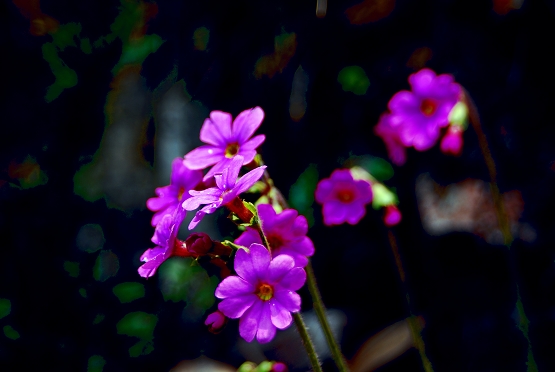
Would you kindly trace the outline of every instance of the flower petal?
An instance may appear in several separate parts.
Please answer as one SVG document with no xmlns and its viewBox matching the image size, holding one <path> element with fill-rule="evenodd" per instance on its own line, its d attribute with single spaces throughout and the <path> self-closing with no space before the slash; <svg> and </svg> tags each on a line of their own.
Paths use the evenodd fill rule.
<svg viewBox="0 0 555 372">
<path fill-rule="evenodd" d="M 239 237 L 235 239 L 234 243 L 238 245 L 242 245 L 243 246 L 248 247 L 253 243 L 262 244 L 262 242 L 259 233 L 254 229 L 250 227 L 247 227 L 246 231 L 243 232 Z"/>
<path fill-rule="evenodd" d="M 294 259 L 287 255 L 283 255 L 283 254 L 273 258 L 268 267 L 267 272 L 267 277 L 268 283 L 272 285 L 281 281 L 291 270 L 294 266 Z"/>
<path fill-rule="evenodd" d="M 287 275 L 282 278 L 279 282 L 274 285 L 275 291 L 274 293 L 278 292 L 282 289 L 286 289 L 288 290 L 295 291 L 302 287 L 306 280 L 306 273 L 304 269 L 300 267 L 293 267 Z"/>
<path fill-rule="evenodd" d="M 210 114 L 210 118 L 205 119 L 200 132 L 200 139 L 204 142 L 219 147 L 224 150 L 226 145 L 231 141 L 231 130 L 232 116 L 228 113 L 220 111 L 212 111 Z"/>
<path fill-rule="evenodd" d="M 236 195 L 238 195 L 246 191 L 251 187 L 261 178 L 267 166 L 261 166 L 254 169 L 247 173 L 238 180 L 234 188 Z"/>
<path fill-rule="evenodd" d="M 227 173 L 224 173 L 225 180 L 226 186 L 226 190 L 229 190 L 235 187 L 240 170 L 242 165 L 243 165 L 244 159 L 241 155 L 235 155 L 231 160 L 227 169 Z"/>
<path fill-rule="evenodd" d="M 240 336 L 244 338 L 248 342 L 252 341 L 256 335 L 258 328 L 258 323 L 260 318 L 260 314 L 262 310 L 262 301 L 259 299 L 253 303 L 253 304 L 242 316 L 240 320 L 239 327 L 239 332 Z"/>
<path fill-rule="evenodd" d="M 264 112 L 259 106 L 254 108 L 242 111 L 235 119 L 233 122 L 232 132 L 232 136 L 240 145 L 247 141 L 258 128 L 261 124 L 264 118 Z"/>
<path fill-rule="evenodd" d="M 266 136 L 262 134 L 257 135 L 259 136 L 255 136 L 246 142 L 242 144 L 239 148 L 240 152 L 241 150 L 248 151 L 254 151 L 259 146 L 266 140 Z"/>
<path fill-rule="evenodd" d="M 251 284 L 245 280 L 237 276 L 229 276 L 220 283 L 216 289 L 215 294 L 216 297 L 222 299 L 230 297 L 238 296 L 251 293 L 252 295 L 255 291 L 255 287 Z"/>
<path fill-rule="evenodd" d="M 270 300 L 271 319 L 274 326 L 280 329 L 284 329 L 288 327 L 292 322 L 292 318 L 290 310 L 289 312 L 275 297 Z"/>
<path fill-rule="evenodd" d="M 246 295 L 236 296 L 224 299 L 223 301 L 218 304 L 218 309 L 226 316 L 235 319 L 243 316 L 246 311 L 256 302 L 262 301 L 254 294 L 244 294 Z"/>
<path fill-rule="evenodd" d="M 203 178 L 204 181 L 208 180 L 211 177 L 218 173 L 223 173 L 224 170 L 229 167 L 231 160 L 231 159 L 224 156 L 209 170 Z"/>
<path fill-rule="evenodd" d="M 270 255 L 267 249 L 263 246 L 259 244 L 252 244 L 249 248 L 249 253 L 242 249 L 237 252 L 234 264 L 235 270 L 239 276 L 254 285 L 261 279 L 265 277 L 266 271 L 270 263 Z"/>
<path fill-rule="evenodd" d="M 203 190 L 207 192 L 198 192 L 198 194 L 187 199 L 182 203 L 182 207 L 186 210 L 190 210 L 189 211 L 197 209 L 200 205 L 213 203 L 218 201 L 222 191 L 216 188 L 211 189 Z"/>
<path fill-rule="evenodd" d="M 267 301 L 262 302 L 259 321 L 258 320 L 257 341 L 260 343 L 267 343 L 271 341 L 274 337 L 276 333 L 276 328 L 272 322 L 271 313 L 271 304 Z"/>
<path fill-rule="evenodd" d="M 322 212 L 324 217 L 324 221 L 325 225 L 338 225 L 343 223 L 346 221 L 346 217 L 348 213 L 348 207 L 344 204 L 340 202 L 331 200 L 324 204 Z"/>
<path fill-rule="evenodd" d="M 292 312 L 296 312 L 300 311 L 301 303 L 301 299 L 297 292 L 284 290 L 285 291 L 279 291 L 274 293 L 274 299 L 280 303 L 286 310 Z"/>
<path fill-rule="evenodd" d="M 225 157 L 224 153 L 224 149 L 217 147 L 209 145 L 205 145 L 194 149 L 185 155 L 185 157 L 183 161 L 184 165 L 193 170 L 199 170 L 215 164 Z"/>
</svg>

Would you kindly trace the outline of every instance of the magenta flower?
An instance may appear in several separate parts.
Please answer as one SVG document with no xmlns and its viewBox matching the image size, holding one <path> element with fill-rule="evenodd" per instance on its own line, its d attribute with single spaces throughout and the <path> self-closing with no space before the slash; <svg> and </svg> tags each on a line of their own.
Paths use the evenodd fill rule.
<svg viewBox="0 0 555 372">
<path fill-rule="evenodd" d="M 252 135 L 258 128 L 261 124 L 264 118 L 264 112 L 259 106 L 242 112 L 237 116 L 233 122 L 231 114 L 220 111 L 212 111 L 209 118 L 205 120 L 200 132 L 200 138 L 206 145 L 197 148 L 185 155 L 184 164 L 192 169 L 203 169 L 209 166 L 214 165 L 204 177 L 204 181 L 217 173 L 221 173 L 224 169 L 228 167 L 231 161 L 235 156 L 240 155 L 243 157 L 243 165 L 250 163 L 254 158 L 256 154 L 256 148 L 265 141 L 265 135 L 258 135 L 250 139 Z"/>
<path fill-rule="evenodd" d="M 209 326 L 208 327 L 209 332 L 216 334 L 220 332 L 223 329 L 227 322 L 227 318 L 223 313 L 219 311 L 215 311 L 209 315 L 208 316 L 205 321 L 205 325 Z"/>
<path fill-rule="evenodd" d="M 262 177 L 266 166 L 262 166 L 254 169 L 237 179 L 241 167 L 244 162 L 244 158 L 240 155 L 236 155 L 231 160 L 228 167 L 224 169 L 222 173 L 214 176 L 217 186 L 200 191 L 192 190 L 188 192 L 193 196 L 182 203 L 183 208 L 190 211 L 196 209 L 201 205 L 208 204 L 199 210 L 189 225 L 189 230 L 193 229 L 202 219 L 206 214 L 210 214 L 217 210 L 220 206 L 227 204 L 240 194 L 246 191 Z"/>
<path fill-rule="evenodd" d="M 157 247 L 148 249 L 141 255 L 140 259 L 144 264 L 138 268 L 138 273 L 143 277 L 147 278 L 153 276 L 160 265 L 167 259 L 172 256 L 174 250 L 177 234 L 180 226 L 185 216 L 186 212 L 181 208 L 175 208 L 174 213 L 164 215 L 161 221 L 156 225 L 155 232 L 151 240 Z"/>
<path fill-rule="evenodd" d="M 321 180 L 318 184 L 315 193 L 315 198 L 318 203 L 323 204 L 323 212 L 324 222 L 327 226 L 340 224 L 347 222 L 352 225 L 358 223 L 366 213 L 365 206 L 372 201 L 373 194 L 371 184 L 364 180 L 355 180 L 348 169 L 336 169 L 329 178 Z"/>
<path fill-rule="evenodd" d="M 396 225 L 401 222 L 402 216 L 402 215 L 397 206 L 393 205 L 389 205 L 385 207 L 385 211 L 383 221 L 384 219 L 384 224 L 389 227 Z"/>
<path fill-rule="evenodd" d="M 380 118 L 378 123 L 374 129 L 375 134 L 380 137 L 381 137 L 385 144 L 388 152 L 389 157 L 393 163 L 399 166 L 404 164 L 406 161 L 406 150 L 405 146 L 401 140 L 398 132 L 396 128 L 391 125 L 390 114 L 382 114 Z"/>
<path fill-rule="evenodd" d="M 306 236 L 308 229 L 308 224 L 306 218 L 293 209 L 286 209 L 278 215 L 270 204 L 260 204 L 257 208 L 263 231 L 269 243 L 273 257 L 283 254 L 291 256 L 295 262 L 295 266 L 303 267 L 307 265 L 308 261 L 307 256 L 312 256 L 314 253 L 314 245 L 311 239 Z M 247 227 L 246 231 L 235 240 L 235 244 L 249 246 L 253 243 L 263 244 L 257 230 L 251 227 Z"/>
<path fill-rule="evenodd" d="M 440 145 L 440 149 L 444 154 L 448 154 L 458 156 L 461 154 L 463 145 L 463 136 L 462 138 L 463 129 L 459 126 L 455 125 L 451 125 L 442 139 Z"/>
<path fill-rule="evenodd" d="M 425 68 L 409 76 L 409 82 L 413 91 L 401 91 L 395 94 L 389 102 L 388 107 L 390 111 L 390 125 L 396 130 L 403 145 L 407 147 L 413 146 L 417 151 L 424 151 L 432 147 L 439 138 L 441 128 L 446 127 L 449 123 L 449 113 L 461 96 L 462 89 L 454 80 L 452 76 L 447 74 L 437 75 L 431 70 Z"/>
<path fill-rule="evenodd" d="M 193 189 L 199 184 L 202 179 L 202 171 L 198 170 L 192 170 L 185 166 L 182 158 L 175 158 L 172 163 L 172 171 L 170 181 L 170 185 L 154 189 L 157 197 L 148 199 L 146 205 L 149 210 L 156 212 L 152 218 L 151 223 L 155 227 L 166 214 L 173 214 L 176 208 L 186 199 L 190 197 L 189 190 Z"/>
<path fill-rule="evenodd" d="M 240 318 L 239 333 L 249 343 L 256 337 L 259 343 L 266 343 L 272 340 L 276 332 L 276 328 L 284 329 L 290 325 L 292 321 L 291 313 L 300 311 L 301 298 L 295 291 L 304 285 L 306 278 L 306 273 L 301 267 L 295 267 L 293 258 L 287 255 L 280 255 L 271 260 L 269 251 L 259 244 L 250 245 L 249 253 L 242 249 L 238 250 L 235 259 L 234 266 L 238 276 L 231 276 L 224 279 L 216 288 L 215 296 L 223 300 L 217 307 L 225 316 L 233 319 Z"/>
</svg>

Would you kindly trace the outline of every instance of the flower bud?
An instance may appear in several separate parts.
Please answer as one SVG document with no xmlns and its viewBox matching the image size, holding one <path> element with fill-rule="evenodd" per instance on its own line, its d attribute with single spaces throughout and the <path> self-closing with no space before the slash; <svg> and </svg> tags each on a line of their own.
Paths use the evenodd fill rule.
<svg viewBox="0 0 555 372">
<path fill-rule="evenodd" d="M 402 217 L 401 213 L 398 208 L 394 205 L 389 205 L 385 207 L 384 224 L 389 227 L 396 225 L 401 221 Z"/>
<path fill-rule="evenodd" d="M 284 363 L 278 362 L 274 362 L 274 363 L 271 369 L 270 368 L 270 372 L 288 372 L 288 368 Z"/>
<path fill-rule="evenodd" d="M 457 156 L 461 155 L 463 145 L 462 128 L 458 126 L 451 125 L 448 129 L 447 132 L 441 141 L 440 148 L 443 153 L 452 155 Z"/>
<path fill-rule="evenodd" d="M 193 233 L 186 239 L 185 244 L 189 252 L 194 253 L 201 255 L 207 254 L 211 249 L 213 245 L 212 239 L 208 235 L 204 233 Z"/>
<path fill-rule="evenodd" d="M 209 315 L 208 316 L 205 321 L 205 326 L 206 324 L 209 328 L 208 327 L 209 332 L 216 334 L 220 332 L 223 329 L 227 322 L 227 318 L 224 314 L 219 311 L 215 311 Z"/>
</svg>

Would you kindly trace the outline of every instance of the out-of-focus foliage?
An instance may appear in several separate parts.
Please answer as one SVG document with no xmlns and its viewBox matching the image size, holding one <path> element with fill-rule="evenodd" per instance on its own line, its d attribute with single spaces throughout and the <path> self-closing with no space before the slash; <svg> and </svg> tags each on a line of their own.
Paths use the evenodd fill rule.
<svg viewBox="0 0 555 372">
<path fill-rule="evenodd" d="M 351 156 L 346 160 L 344 165 L 346 168 L 350 168 L 354 166 L 359 166 L 365 170 L 372 175 L 372 176 L 379 181 L 385 181 L 390 179 L 394 175 L 394 171 L 393 167 L 387 160 L 377 157 L 369 155 L 365 155 L 361 156 Z"/>
<path fill-rule="evenodd" d="M 93 270 L 93 277 L 98 281 L 104 282 L 109 278 L 115 276 L 119 269 L 119 260 L 116 254 L 109 250 L 103 250 L 98 254 Z"/>
<path fill-rule="evenodd" d="M 365 0 L 347 9 L 345 13 L 350 23 L 354 25 L 361 25 L 380 20 L 388 16 L 393 10 L 395 6 L 395 0 Z"/>
<path fill-rule="evenodd" d="M 34 157 L 29 155 L 20 163 L 13 160 L 11 161 L 8 167 L 8 174 L 10 178 L 18 180 L 19 186 L 12 184 L 13 186 L 22 188 L 23 189 L 27 189 L 46 184 L 48 182 L 48 178 L 45 172 L 41 170 L 40 166 Z"/>
<path fill-rule="evenodd" d="M 203 26 L 198 28 L 194 30 L 193 36 L 194 46 L 195 50 L 204 51 L 208 48 L 207 47 L 209 40 L 210 34 L 210 30 L 207 28 Z"/>
<path fill-rule="evenodd" d="M 121 283 L 117 285 L 113 288 L 113 293 L 117 296 L 121 303 L 128 303 L 140 298 L 144 297 L 145 293 L 145 289 L 143 284 L 135 282 L 124 282 L 126 283 Z"/>
<path fill-rule="evenodd" d="M 132 357 L 137 357 L 140 355 L 146 355 L 150 353 L 154 350 L 153 341 L 154 336 L 153 335 L 154 329 L 158 321 L 158 317 L 155 315 L 140 311 L 128 313 L 116 324 L 117 333 L 139 338 L 139 341 L 134 345 L 129 348 L 129 355 Z"/>
<path fill-rule="evenodd" d="M 290 206 L 306 217 L 310 227 L 314 224 L 314 218 L 312 205 L 314 202 L 314 193 L 318 180 L 318 172 L 316 164 L 310 164 L 291 187 L 289 193 L 289 202 Z"/>
<path fill-rule="evenodd" d="M 5 317 L 11 313 L 11 302 L 9 299 L 1 298 L 0 299 L 0 319 L 4 318 Z"/>
<path fill-rule="evenodd" d="M 64 262 L 63 267 L 68 273 L 70 277 L 74 277 L 75 278 L 79 276 L 79 262 L 65 261 Z"/>
<path fill-rule="evenodd" d="M 106 360 L 100 355 L 94 355 L 89 358 L 87 366 L 87 372 L 102 372 L 106 364 Z"/>
<path fill-rule="evenodd" d="M 362 95 L 366 93 L 370 84 L 370 82 L 364 70 L 359 66 L 349 66 L 344 68 L 339 72 L 337 80 L 341 85 L 343 90 L 346 91 L 351 92 L 357 95 Z"/>
<path fill-rule="evenodd" d="M 80 229 L 77 235 L 76 240 L 76 244 L 79 249 L 85 252 L 89 253 L 93 253 L 103 248 L 106 241 L 104 235 L 103 230 L 101 226 L 97 224 L 84 224 Z"/>
<path fill-rule="evenodd" d="M 215 303 L 214 291 L 219 282 L 217 276 L 208 276 L 206 270 L 197 264 L 191 258 L 173 258 L 166 261 L 160 268 L 158 272 L 160 283 L 160 288 L 165 300 L 174 302 L 185 301 L 187 304 L 185 310 L 186 314 L 192 319 L 198 319 Z"/>
<path fill-rule="evenodd" d="M 272 53 L 263 56 L 256 62 L 255 67 L 254 74 L 256 78 L 260 78 L 264 76 L 271 78 L 277 73 L 283 71 L 296 51 L 297 45 L 297 37 L 294 32 L 290 33 L 284 32 L 275 37 L 274 50 Z"/>
<path fill-rule="evenodd" d="M 7 325 L 3 327 L 3 331 L 6 337 L 11 339 L 14 340 L 20 338 L 20 334 L 11 326 L 9 325 Z"/>
</svg>

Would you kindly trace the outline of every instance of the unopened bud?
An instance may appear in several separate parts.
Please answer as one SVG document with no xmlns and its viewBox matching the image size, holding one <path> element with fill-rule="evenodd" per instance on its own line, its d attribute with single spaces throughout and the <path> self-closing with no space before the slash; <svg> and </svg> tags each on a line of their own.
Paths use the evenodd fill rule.
<svg viewBox="0 0 555 372">
<path fill-rule="evenodd" d="M 222 313 L 219 310 L 212 313 L 206 318 L 205 323 L 209 328 L 208 327 L 209 332 L 216 334 L 220 332 L 224 327 L 226 325 L 227 321 L 228 318 Z"/>
<path fill-rule="evenodd" d="M 211 249 L 213 245 L 212 239 L 208 235 L 204 233 L 193 233 L 186 239 L 185 244 L 189 252 L 198 254 L 199 255 L 204 255 L 208 253 Z"/>
<path fill-rule="evenodd" d="M 440 146 L 441 151 L 445 154 L 458 156 L 462 153 L 463 142 L 462 133 L 463 131 L 461 127 L 451 125 L 448 129 L 446 134 L 444 136 L 441 141 Z"/>
<path fill-rule="evenodd" d="M 385 207 L 385 211 L 384 220 L 385 225 L 389 227 L 396 225 L 401 221 L 402 217 L 401 213 L 398 208 L 394 205 L 390 205 Z"/>
</svg>

